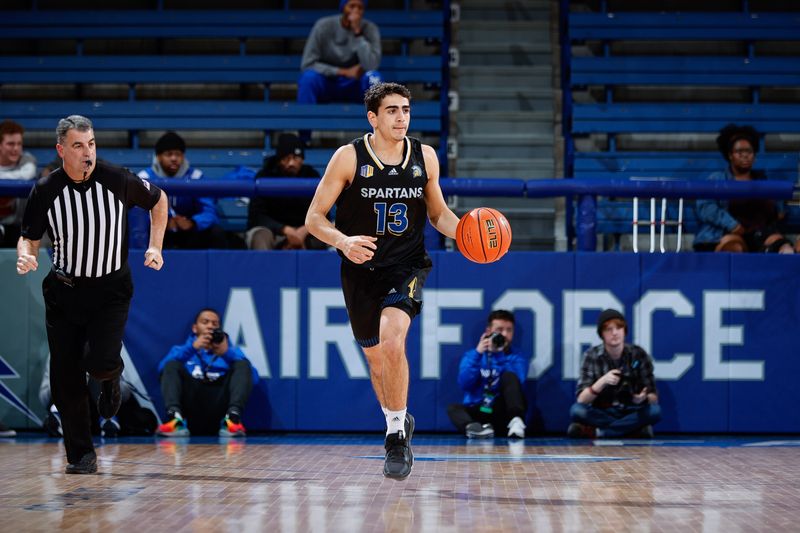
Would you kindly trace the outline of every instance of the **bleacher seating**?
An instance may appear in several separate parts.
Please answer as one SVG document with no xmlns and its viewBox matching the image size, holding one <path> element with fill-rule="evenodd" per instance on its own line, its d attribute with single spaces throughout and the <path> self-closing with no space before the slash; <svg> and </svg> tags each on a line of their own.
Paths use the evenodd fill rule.
<svg viewBox="0 0 800 533">
<path fill-rule="evenodd" d="M 187 10 L 170 9 L 156 10 L 37 10 L 5 10 L 0 18 L 0 39 L 72 39 L 82 41 L 92 39 L 173 39 L 192 38 L 215 39 L 231 38 L 243 41 L 242 53 L 246 52 L 246 40 L 257 38 L 288 38 L 305 39 L 314 23 L 321 17 L 335 14 L 335 10 L 275 9 Z M 445 15 L 443 10 L 390 10 L 370 9 L 365 17 L 378 25 L 383 39 L 443 39 Z"/>
<path fill-rule="evenodd" d="M 134 87 L 129 99 L 135 99 L 135 85 L 140 84 L 227 83 L 237 84 L 260 83 L 266 86 L 277 83 L 295 83 L 299 77 L 301 57 L 294 55 L 235 55 L 209 56 L 205 55 L 131 56 L 102 55 L 98 56 L 75 55 L 71 56 L 39 56 L 34 58 L 18 56 L 0 57 L 0 82 L 7 84 L 86 84 L 123 83 Z M 437 56 L 401 56 L 384 56 L 380 69 L 385 79 L 405 83 L 422 83 L 439 86 L 442 78 L 441 58 Z"/>
<path fill-rule="evenodd" d="M 568 55 L 569 83 L 565 114 L 570 121 L 567 137 L 568 168 L 572 168 L 574 177 L 603 180 L 618 179 L 703 179 L 711 173 L 724 167 L 724 161 L 717 151 L 692 152 L 676 150 L 674 141 L 668 150 L 658 152 L 657 141 L 645 152 L 617 151 L 619 134 L 636 135 L 673 134 L 714 134 L 730 122 L 753 125 L 762 135 L 800 132 L 800 103 L 763 101 L 761 88 L 800 88 L 800 57 L 758 55 L 756 44 L 761 41 L 800 41 L 800 13 L 699 12 L 679 13 L 618 12 L 569 13 L 567 42 L 572 46 L 587 45 L 596 55 Z M 602 199 L 598 203 L 598 230 L 602 233 L 631 233 L 632 207 L 630 200 Z M 798 153 L 764 151 L 762 146 L 754 167 L 766 170 L 770 179 L 796 180 L 798 176 Z M 709 46 L 700 46 L 696 55 L 688 55 L 686 42 L 734 41 L 740 44 L 741 55 L 709 55 Z M 715 101 L 703 96 L 692 99 L 692 90 L 701 91 L 710 87 L 743 88 L 746 101 Z M 598 134 L 606 136 L 607 151 L 575 151 L 574 138 Z M 600 89 L 600 101 L 572 103 L 576 93 L 596 89 Z M 685 228 L 691 233 L 696 229 L 694 211 L 688 203 L 684 213 Z M 681 101 L 671 98 L 659 99 L 653 88 L 663 88 L 662 95 L 680 87 Z M 617 42 L 655 43 L 647 56 L 635 45 L 616 47 Z M 796 231 L 800 227 L 797 206 L 791 206 L 788 219 Z M 641 202 L 639 216 L 643 220 L 649 218 L 649 202 Z M 643 88 L 651 90 L 646 96 L 630 97 Z M 674 219 L 676 205 L 671 205 L 670 217 Z"/>
<path fill-rule="evenodd" d="M 370 129 L 362 104 L 300 104 L 293 102 L 213 101 L 173 100 L 169 101 L 110 101 L 100 102 L 78 101 L 8 101 L 0 103 L 0 115 L 22 123 L 29 129 L 52 130 L 59 119 L 70 114 L 80 114 L 90 117 L 98 130 L 119 130 L 132 132 L 132 148 L 138 148 L 135 133 L 142 130 L 247 130 L 274 131 L 304 129 L 323 131 L 364 131 Z M 441 108 L 438 102 L 414 102 L 411 127 L 413 131 L 438 132 L 441 127 Z"/>
</svg>

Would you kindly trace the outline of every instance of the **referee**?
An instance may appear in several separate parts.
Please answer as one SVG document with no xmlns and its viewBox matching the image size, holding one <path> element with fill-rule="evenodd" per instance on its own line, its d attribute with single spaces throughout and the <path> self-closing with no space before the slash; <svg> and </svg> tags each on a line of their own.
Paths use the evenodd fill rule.
<svg viewBox="0 0 800 533">
<path fill-rule="evenodd" d="M 46 230 L 53 243 L 52 271 L 43 279 L 42 287 L 46 311 L 46 326 L 51 357 L 50 376 L 53 400 L 61 415 L 68 474 L 90 474 L 97 471 L 96 456 L 92 440 L 89 395 L 86 380 L 86 372 L 103 383 L 97 409 L 103 418 L 113 418 L 120 405 L 119 379 L 123 369 L 120 353 L 133 287 L 127 260 L 127 210 L 134 204 L 151 212 L 151 229 L 149 247 L 145 253 L 144 265 L 159 271 L 163 265 L 161 251 L 168 210 L 167 197 L 159 188 L 124 169 L 97 161 L 93 124 L 83 116 L 73 115 L 58 121 L 56 150 L 63 163 L 61 168 L 38 180 L 32 190 L 24 214 L 18 249 L 17 271 L 20 276 L 38 268 L 40 240 Z"/>
</svg>

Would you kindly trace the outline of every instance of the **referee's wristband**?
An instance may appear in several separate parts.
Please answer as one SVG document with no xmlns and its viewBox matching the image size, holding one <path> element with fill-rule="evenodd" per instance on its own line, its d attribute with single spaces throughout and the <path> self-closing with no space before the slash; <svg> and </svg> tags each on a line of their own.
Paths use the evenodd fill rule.
<svg viewBox="0 0 800 533">
<path fill-rule="evenodd" d="M 599 396 L 600 394 L 600 392 L 594 390 L 593 385 L 592 383 L 589 388 L 590 392 L 596 396 Z"/>
</svg>

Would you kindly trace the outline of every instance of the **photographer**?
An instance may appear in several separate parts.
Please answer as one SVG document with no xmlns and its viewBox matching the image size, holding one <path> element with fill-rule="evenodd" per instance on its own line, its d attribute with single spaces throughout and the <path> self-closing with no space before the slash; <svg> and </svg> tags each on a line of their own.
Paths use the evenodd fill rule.
<svg viewBox="0 0 800 533">
<path fill-rule="evenodd" d="M 511 345 L 513 339 L 515 322 L 513 314 L 504 310 L 495 310 L 489 314 L 486 329 L 475 348 L 465 352 L 460 363 L 458 382 L 464 393 L 463 404 L 451 404 L 448 408 L 448 415 L 455 426 L 469 438 L 490 438 L 494 436 L 494 427 L 504 427 L 508 429 L 507 437 L 524 438 L 526 425 L 523 421 L 527 408 L 522 386 L 527 374 L 527 361 L 522 355 L 513 351 Z"/>
<path fill-rule="evenodd" d="M 616 310 L 606 309 L 600 313 L 597 324 L 597 332 L 604 342 L 585 351 L 581 372 L 581 377 L 577 384 L 577 401 L 570 410 L 571 422 L 567 434 L 572 438 L 623 437 L 653 438 L 652 425 L 659 421 L 661 414 L 653 371 L 653 361 L 644 349 L 636 345 L 624 343 L 627 327 L 624 316 Z"/>
<path fill-rule="evenodd" d="M 159 364 L 159 370 L 162 393 L 167 412 L 167 422 L 158 427 L 157 434 L 165 437 L 188 436 L 190 431 L 195 434 L 218 434 L 225 437 L 238 437 L 246 435 L 242 421 L 243 411 L 258 375 L 241 350 L 230 343 L 227 335 L 220 327 L 220 315 L 213 309 L 205 308 L 198 313 L 192 326 L 192 333 L 183 345 L 174 346 Z"/>
</svg>

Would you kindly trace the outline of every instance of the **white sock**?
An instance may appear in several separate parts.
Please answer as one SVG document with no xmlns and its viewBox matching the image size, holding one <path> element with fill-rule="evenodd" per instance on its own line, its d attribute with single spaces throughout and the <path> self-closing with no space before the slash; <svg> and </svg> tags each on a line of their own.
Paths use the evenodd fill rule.
<svg viewBox="0 0 800 533">
<path fill-rule="evenodd" d="M 387 435 L 399 432 L 404 431 L 405 419 L 407 408 L 401 409 L 403 410 L 395 411 L 387 410 L 386 418 L 387 424 Z"/>
<path fill-rule="evenodd" d="M 385 418 L 388 416 L 388 412 L 389 412 L 387 408 L 383 406 L 381 406 L 381 409 L 383 413 Z"/>
</svg>

